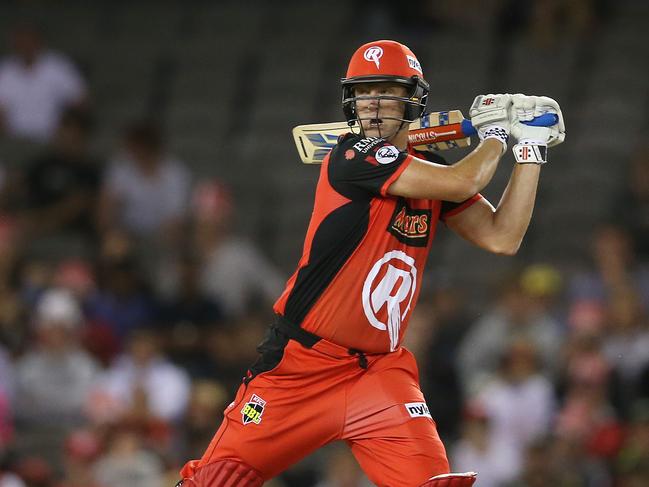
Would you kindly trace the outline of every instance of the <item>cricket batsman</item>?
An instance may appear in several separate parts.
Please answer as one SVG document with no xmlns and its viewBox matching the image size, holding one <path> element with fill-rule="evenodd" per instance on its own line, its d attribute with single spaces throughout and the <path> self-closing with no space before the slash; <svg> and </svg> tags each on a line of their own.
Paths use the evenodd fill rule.
<svg viewBox="0 0 649 487">
<path fill-rule="evenodd" d="M 188 462 L 182 470 L 182 487 L 258 487 L 323 445 L 340 439 L 346 442 L 369 479 L 380 487 L 469 487 L 475 482 L 476 473 L 451 474 L 444 446 L 419 386 L 416 359 L 401 343 L 420 291 L 424 269 L 439 221 L 475 245 L 497 254 L 516 254 L 530 222 L 541 168 L 547 158 L 547 148 L 562 142 L 566 133 L 559 104 L 547 97 L 501 94 L 478 95 L 470 108 L 471 123 L 478 129 L 479 146 L 456 164 L 449 165 L 437 154 L 417 152 L 408 147 L 408 124 L 423 114 L 429 90 L 421 65 L 409 47 L 394 41 L 381 40 L 362 45 L 352 56 L 342 86 L 342 109 L 351 128 L 322 162 L 312 216 L 297 269 L 274 306 L 276 317 L 259 349 L 260 357 L 249 369 L 232 403 L 226 408 L 222 423 L 201 459 Z M 507 149 L 510 136 L 515 140 L 513 148 L 515 163 L 510 180 L 496 208 L 480 195 Z M 533 127 L 521 123 L 546 113 L 557 114 L 558 123 L 550 127 Z"/>
</svg>

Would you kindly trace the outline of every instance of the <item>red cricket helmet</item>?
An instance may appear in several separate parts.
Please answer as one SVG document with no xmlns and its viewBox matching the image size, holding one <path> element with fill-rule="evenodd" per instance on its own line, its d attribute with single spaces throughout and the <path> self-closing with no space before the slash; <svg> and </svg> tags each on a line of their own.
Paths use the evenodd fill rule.
<svg viewBox="0 0 649 487">
<path fill-rule="evenodd" d="M 380 40 L 365 44 L 358 48 L 350 60 L 346 76 L 341 81 L 343 93 L 342 100 L 343 111 L 350 126 L 357 121 L 356 110 L 356 98 L 354 94 L 353 86 L 360 83 L 387 82 L 402 84 L 409 89 L 408 97 L 395 97 L 399 100 L 405 102 L 404 121 L 409 122 L 413 121 L 421 116 L 425 108 L 430 85 L 425 81 L 420 63 L 412 51 L 406 46 L 398 42 L 390 40 Z"/>
</svg>

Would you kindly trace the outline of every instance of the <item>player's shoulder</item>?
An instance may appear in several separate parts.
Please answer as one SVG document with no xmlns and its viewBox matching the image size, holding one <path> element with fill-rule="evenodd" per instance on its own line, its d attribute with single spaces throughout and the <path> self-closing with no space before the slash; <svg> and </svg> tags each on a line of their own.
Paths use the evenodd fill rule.
<svg viewBox="0 0 649 487">
<path fill-rule="evenodd" d="M 350 132 L 339 137 L 337 145 L 345 149 L 352 149 L 362 154 L 368 154 L 374 148 L 385 142 L 385 139 L 378 137 L 365 137 L 359 134 L 353 133 Z"/>
<path fill-rule="evenodd" d="M 358 134 L 350 133 L 340 136 L 338 142 L 332 151 L 329 163 L 334 165 L 339 164 L 348 165 L 357 162 L 367 162 L 375 165 L 379 163 L 386 164 L 396 161 L 400 155 L 400 151 L 384 138 L 376 137 L 364 137 Z"/>
</svg>

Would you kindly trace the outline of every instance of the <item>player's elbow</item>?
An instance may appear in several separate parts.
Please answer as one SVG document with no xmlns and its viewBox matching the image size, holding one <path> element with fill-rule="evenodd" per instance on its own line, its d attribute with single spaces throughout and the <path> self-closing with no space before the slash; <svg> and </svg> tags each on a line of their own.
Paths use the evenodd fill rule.
<svg viewBox="0 0 649 487">
<path fill-rule="evenodd" d="M 488 244 L 487 249 L 491 252 L 499 255 L 508 256 L 513 256 L 517 254 L 520 248 L 521 242 L 519 241 L 515 242 L 507 241 L 501 241 Z"/>
<path fill-rule="evenodd" d="M 495 253 L 505 256 L 513 256 L 517 254 L 520 247 L 518 246 L 511 246 L 509 247 L 503 247 L 498 249 Z"/>
<path fill-rule="evenodd" d="M 510 234 L 496 225 L 493 225 L 489 231 L 483 233 L 479 243 L 482 248 L 492 253 L 505 256 L 512 256 L 516 255 L 520 248 L 522 241 L 522 237 Z"/>
</svg>

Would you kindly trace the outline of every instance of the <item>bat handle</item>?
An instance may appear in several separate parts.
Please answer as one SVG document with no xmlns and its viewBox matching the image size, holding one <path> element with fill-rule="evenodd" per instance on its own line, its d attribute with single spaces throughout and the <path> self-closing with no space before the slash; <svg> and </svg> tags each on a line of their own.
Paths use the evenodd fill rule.
<svg viewBox="0 0 649 487">
<path fill-rule="evenodd" d="M 534 126 L 551 126 L 558 123 L 558 115 L 551 113 L 547 113 L 528 121 L 523 123 L 527 125 Z M 466 119 L 462 121 L 461 126 L 463 133 L 467 136 L 472 136 L 477 134 L 476 129 L 472 125 L 470 121 Z"/>
</svg>

